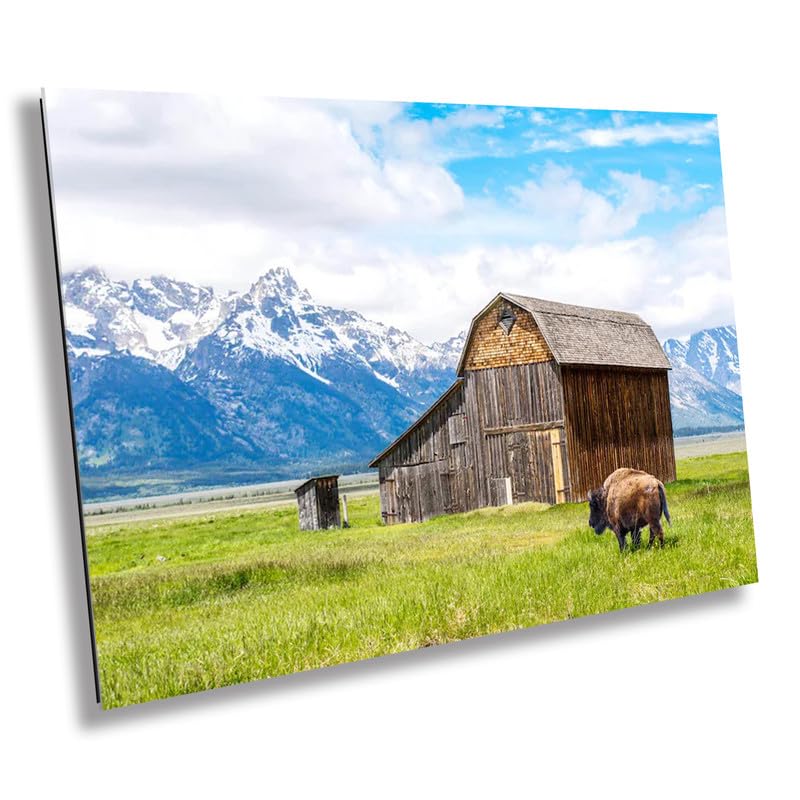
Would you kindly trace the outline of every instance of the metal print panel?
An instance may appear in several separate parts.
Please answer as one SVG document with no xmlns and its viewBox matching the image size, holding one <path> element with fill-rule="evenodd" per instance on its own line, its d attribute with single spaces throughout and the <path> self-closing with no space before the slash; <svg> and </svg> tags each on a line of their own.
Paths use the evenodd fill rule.
<svg viewBox="0 0 800 800">
<path fill-rule="evenodd" d="M 242 98 L 74 90 L 47 92 L 44 110 L 67 368 L 100 699 L 110 708 L 751 583 L 757 576 L 716 117 L 712 115 L 414 103 Z"/>
</svg>

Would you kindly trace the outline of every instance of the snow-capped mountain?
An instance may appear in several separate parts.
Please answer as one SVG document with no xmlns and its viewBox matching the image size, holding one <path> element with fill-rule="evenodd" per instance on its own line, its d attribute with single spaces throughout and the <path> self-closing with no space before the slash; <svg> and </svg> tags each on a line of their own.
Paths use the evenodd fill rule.
<svg viewBox="0 0 800 800">
<path fill-rule="evenodd" d="M 664 344 L 664 348 L 674 367 L 688 365 L 712 382 L 728 389 L 737 394 L 741 394 L 740 371 L 736 330 L 733 325 L 704 330 L 682 339 L 669 339 Z"/>
<path fill-rule="evenodd" d="M 674 366 L 669 375 L 671 405 L 674 430 L 678 433 L 687 432 L 691 429 L 704 429 L 742 426 L 743 421 L 742 400 L 740 395 L 708 379 L 689 365 Z"/>
<path fill-rule="evenodd" d="M 361 466 L 451 383 L 464 336 L 428 346 L 396 328 L 366 319 L 362 314 L 317 304 L 283 267 L 268 271 L 245 292 L 219 296 L 211 289 L 158 277 L 126 283 L 109 279 L 101 270 L 94 268 L 64 276 L 64 303 L 81 463 L 85 469 L 99 471 L 165 469 L 207 462 L 264 465 L 265 475 L 294 477 L 300 464 L 338 468 L 342 464 Z"/>
<path fill-rule="evenodd" d="M 92 268 L 65 276 L 63 286 L 68 349 L 82 474 L 115 476 L 214 467 L 222 470 L 251 468 L 260 480 L 296 476 L 321 469 L 360 469 L 452 383 L 466 332 L 440 343 L 424 344 L 405 332 L 350 311 L 318 304 L 284 267 L 267 271 L 246 292 L 219 294 L 212 289 L 160 276 L 128 282 L 110 280 L 100 269 Z M 742 416 L 735 328 L 727 327 L 702 331 L 683 340 L 669 339 L 663 346 L 674 367 L 670 376 L 675 431 L 742 425 Z"/>
<path fill-rule="evenodd" d="M 288 270 L 279 267 L 266 272 L 244 294 L 229 293 L 221 298 L 210 287 L 198 287 L 161 276 L 136 280 L 130 285 L 109 279 L 100 269 L 93 267 L 64 277 L 64 302 L 69 344 L 74 355 L 100 356 L 113 352 L 125 352 L 175 370 L 189 351 L 205 336 L 215 335 L 233 348 L 243 348 L 289 362 L 323 383 L 330 380 L 325 375 L 326 365 L 343 358 L 371 369 L 376 378 L 408 395 L 417 395 L 419 381 L 408 377 L 431 371 L 449 371 L 457 359 L 464 336 L 427 346 L 400 330 L 366 319 L 358 312 L 339 310 L 315 303 L 307 291 L 300 288 Z"/>
<path fill-rule="evenodd" d="M 669 377 L 673 422 L 674 429 L 739 426 L 743 424 L 743 418 L 737 337 L 735 326 L 723 326 L 698 332 L 682 339 L 669 339 L 662 345 L 673 367 Z"/>
<path fill-rule="evenodd" d="M 111 281 L 99 268 L 94 267 L 64 276 L 63 291 L 68 343 L 75 355 L 99 356 L 114 352 L 126 352 L 174 369 L 184 356 L 187 347 L 215 329 L 225 317 L 229 308 L 229 300 L 216 296 L 212 289 L 197 287 L 160 276 L 146 280 L 136 279 L 130 287 L 125 282 Z"/>
</svg>

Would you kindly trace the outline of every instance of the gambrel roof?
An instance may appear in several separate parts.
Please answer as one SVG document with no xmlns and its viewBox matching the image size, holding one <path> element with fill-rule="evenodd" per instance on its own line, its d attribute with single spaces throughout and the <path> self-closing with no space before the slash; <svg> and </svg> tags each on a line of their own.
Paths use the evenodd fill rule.
<svg viewBox="0 0 800 800">
<path fill-rule="evenodd" d="M 532 315 L 557 363 L 565 365 L 609 366 L 649 369 L 670 369 L 671 365 L 651 327 L 636 314 L 560 303 L 515 294 L 499 293 L 472 321 L 457 370 L 459 376 L 463 375 L 465 361 L 476 322 L 501 298 L 527 311 Z"/>
</svg>

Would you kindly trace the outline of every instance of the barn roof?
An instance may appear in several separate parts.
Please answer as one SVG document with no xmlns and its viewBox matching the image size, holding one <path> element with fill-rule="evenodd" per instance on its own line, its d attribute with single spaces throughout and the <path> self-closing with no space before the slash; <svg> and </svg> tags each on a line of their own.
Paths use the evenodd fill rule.
<svg viewBox="0 0 800 800">
<path fill-rule="evenodd" d="M 465 359 L 476 322 L 501 297 L 531 313 L 557 363 L 567 365 L 613 366 L 637 368 L 670 369 L 670 363 L 650 326 L 636 314 L 560 303 L 514 294 L 500 293 L 474 318 L 469 329 L 457 371 L 457 375 L 463 375 Z"/>
<path fill-rule="evenodd" d="M 315 476 L 306 480 L 297 487 L 294 490 L 296 494 L 300 493 L 307 486 L 312 483 L 325 479 L 338 479 L 339 475 L 326 475 L 322 476 Z"/>
<path fill-rule="evenodd" d="M 423 423 L 455 390 L 461 386 L 463 382 L 461 378 L 457 378 L 455 382 L 441 395 L 432 404 L 417 420 L 398 436 L 367 465 L 371 468 L 376 467 L 379 461 L 386 455 L 401 441 L 409 434 Z"/>
</svg>

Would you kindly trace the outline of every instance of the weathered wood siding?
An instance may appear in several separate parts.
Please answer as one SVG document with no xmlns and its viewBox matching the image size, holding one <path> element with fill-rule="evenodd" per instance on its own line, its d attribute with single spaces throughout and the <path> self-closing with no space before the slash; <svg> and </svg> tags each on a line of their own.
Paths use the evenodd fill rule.
<svg viewBox="0 0 800 800">
<path fill-rule="evenodd" d="M 337 478 L 325 476 L 309 482 L 297 492 L 299 526 L 301 530 L 310 530 L 336 528 L 341 527 Z"/>
<path fill-rule="evenodd" d="M 319 529 L 319 518 L 316 500 L 316 492 L 313 484 L 309 482 L 297 495 L 299 522 L 299 526 L 301 530 L 314 530 Z"/>
<path fill-rule="evenodd" d="M 455 435 L 459 442 L 463 442 L 466 432 L 466 427 L 463 421 L 464 408 L 463 403 L 463 385 L 459 384 L 456 388 L 430 409 L 418 422 L 380 461 L 380 466 L 423 464 L 449 458 L 451 443 L 451 432 Z"/>
<path fill-rule="evenodd" d="M 338 480 L 335 478 L 324 478 L 316 481 L 316 496 L 319 519 L 319 527 L 324 529 L 341 527 L 338 486 Z"/>
<path fill-rule="evenodd" d="M 439 515 L 465 510 L 458 502 L 458 488 L 453 487 L 453 477 L 447 460 L 440 460 L 432 463 L 380 468 L 380 483 L 382 511 L 386 524 L 420 521 Z"/>
<path fill-rule="evenodd" d="M 464 370 L 477 370 L 523 364 L 544 362 L 552 359 L 552 354 L 531 314 L 500 297 L 474 324 L 464 360 Z M 511 309 L 516 318 L 508 334 L 499 322 L 505 309 Z"/>
<path fill-rule="evenodd" d="M 382 515 L 387 524 L 425 520 L 440 514 L 464 511 L 477 507 L 471 451 L 468 447 L 470 431 L 464 411 L 463 383 L 459 385 L 431 409 L 378 464 Z"/>
<path fill-rule="evenodd" d="M 471 432 L 469 440 L 475 472 L 478 507 L 497 505 L 500 500 L 497 479 L 511 477 L 513 502 L 535 501 L 556 502 L 549 429 L 563 427 L 563 396 L 558 365 L 551 361 L 470 371 L 465 374 L 464 386 L 465 412 Z"/>
<path fill-rule="evenodd" d="M 482 430 L 537 423 L 563 422 L 563 396 L 560 383 L 559 368 L 553 360 L 548 362 L 518 365 L 470 372 L 464 377 L 467 417 L 475 419 Z"/>
<path fill-rule="evenodd" d="M 534 501 L 552 503 L 556 502 L 551 443 L 549 431 L 536 431 L 534 432 L 517 432 L 502 434 L 490 434 L 485 437 L 488 460 L 487 471 L 490 505 L 497 505 L 497 498 L 492 496 L 492 486 L 498 486 L 496 479 L 511 478 L 512 503 Z"/>
<path fill-rule="evenodd" d="M 666 370 L 631 370 L 607 367 L 599 368 L 561 367 L 564 396 L 564 408 L 572 499 L 581 501 L 590 489 L 600 486 L 610 473 L 620 467 L 629 467 L 649 472 L 664 482 L 675 480 L 675 464 L 668 379 Z"/>
</svg>

